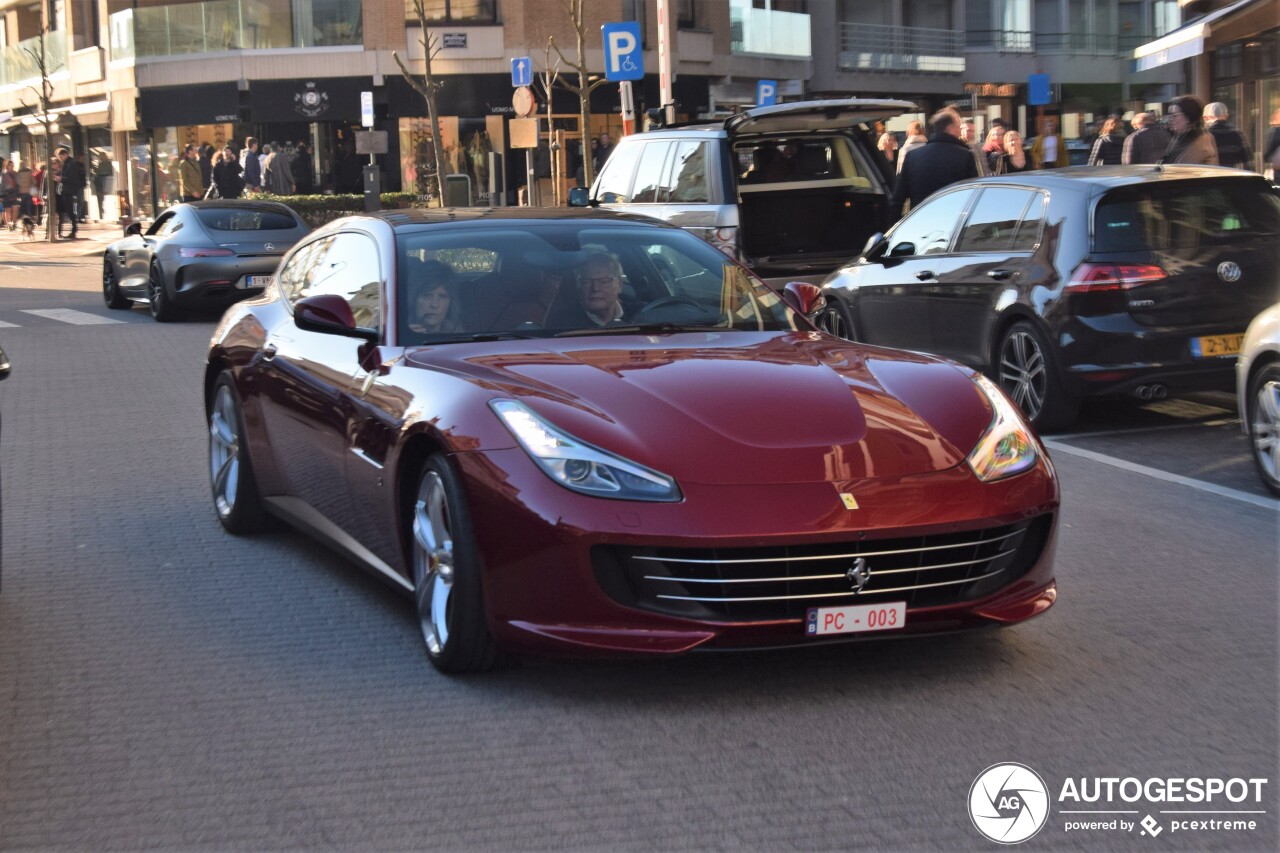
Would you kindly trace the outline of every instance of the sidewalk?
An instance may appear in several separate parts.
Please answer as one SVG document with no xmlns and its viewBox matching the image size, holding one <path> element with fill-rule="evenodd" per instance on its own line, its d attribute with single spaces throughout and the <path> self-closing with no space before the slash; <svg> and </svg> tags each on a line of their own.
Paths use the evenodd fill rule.
<svg viewBox="0 0 1280 853">
<path fill-rule="evenodd" d="M 24 239 L 21 231 L 0 230 L 0 262 L 17 263 L 22 261 L 66 259 L 100 255 L 107 244 L 123 238 L 123 226 L 113 222 L 91 222 L 78 226 L 78 235 L 76 240 L 61 239 L 56 243 L 47 243 L 43 226 L 37 226 L 34 241 Z"/>
</svg>

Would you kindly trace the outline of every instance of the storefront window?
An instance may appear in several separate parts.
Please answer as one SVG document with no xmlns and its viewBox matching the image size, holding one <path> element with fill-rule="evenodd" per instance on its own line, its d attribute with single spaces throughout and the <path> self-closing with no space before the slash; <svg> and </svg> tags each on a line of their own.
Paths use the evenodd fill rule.
<svg viewBox="0 0 1280 853">
<path fill-rule="evenodd" d="M 437 22 L 484 24 L 497 24 L 497 0 L 422 0 L 426 21 Z M 407 21 L 416 21 L 418 16 L 415 7 L 415 0 L 405 0 Z"/>
<path fill-rule="evenodd" d="M 150 141 L 145 131 L 132 131 L 127 134 L 130 175 L 132 183 L 131 211 L 129 211 L 134 219 L 150 218 L 154 217 L 153 192 L 153 173 Z"/>
<path fill-rule="evenodd" d="M 115 173 L 115 160 L 111 134 L 106 127 L 94 127 L 86 129 L 86 141 L 88 150 L 86 200 L 90 204 L 89 212 L 91 217 L 100 221 L 115 220 L 120 216 L 116 193 L 117 181 Z"/>
<path fill-rule="evenodd" d="M 332 46 L 361 45 L 363 40 L 361 0 L 294 0 L 295 45 L 308 47 L 315 46 Z"/>
</svg>

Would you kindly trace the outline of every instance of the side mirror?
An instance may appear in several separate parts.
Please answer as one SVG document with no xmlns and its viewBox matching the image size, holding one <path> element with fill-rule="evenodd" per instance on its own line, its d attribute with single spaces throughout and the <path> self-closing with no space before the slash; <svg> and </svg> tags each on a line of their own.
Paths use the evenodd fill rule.
<svg viewBox="0 0 1280 853">
<path fill-rule="evenodd" d="M 870 237 L 864 247 L 862 255 L 865 260 L 873 261 L 882 256 L 888 247 L 888 241 L 882 232 L 877 232 Z"/>
<path fill-rule="evenodd" d="M 782 300 L 796 312 L 809 317 L 814 315 L 826 308 L 826 300 L 820 287 L 813 284 L 801 282 L 788 282 L 781 293 Z"/>
<path fill-rule="evenodd" d="M 349 305 L 343 298 L 334 294 L 322 294 L 304 298 L 294 305 L 294 317 L 296 325 L 302 329 L 314 332 L 360 338 L 371 343 L 377 343 L 378 331 L 357 326 Z"/>
<path fill-rule="evenodd" d="M 0 349 L 0 381 L 6 378 L 10 375 L 11 369 L 11 365 L 9 359 L 2 349 Z"/>
<path fill-rule="evenodd" d="M 569 192 L 568 200 L 571 207 L 590 207 L 591 205 L 589 190 L 583 187 L 572 187 Z"/>
<path fill-rule="evenodd" d="M 128 225 L 124 232 L 125 237 L 134 236 L 140 236 L 142 233 L 142 224 L 135 222 Z"/>
<path fill-rule="evenodd" d="M 893 250 L 889 253 L 889 257 L 906 257 L 916 255 L 916 248 L 913 243 L 903 242 L 894 246 Z"/>
</svg>

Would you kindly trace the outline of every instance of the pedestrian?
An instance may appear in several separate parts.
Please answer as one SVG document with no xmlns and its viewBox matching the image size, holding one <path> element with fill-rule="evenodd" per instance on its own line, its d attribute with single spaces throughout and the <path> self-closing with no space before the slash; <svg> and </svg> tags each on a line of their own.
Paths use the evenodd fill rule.
<svg viewBox="0 0 1280 853">
<path fill-rule="evenodd" d="M 85 193 L 88 185 L 88 168 L 86 162 L 85 154 L 82 152 L 75 154 L 74 159 L 78 169 L 80 185 L 77 191 L 76 202 L 76 215 L 80 225 L 87 222 L 88 207 Z"/>
<path fill-rule="evenodd" d="M 598 144 L 594 151 L 595 156 L 594 165 L 595 173 L 597 175 L 613 152 L 614 147 L 611 143 L 611 138 L 609 133 L 606 131 L 600 133 L 598 139 Z"/>
<path fill-rule="evenodd" d="M 188 143 L 183 150 L 183 158 L 178 167 L 179 196 L 183 203 L 197 201 L 203 199 L 206 190 L 199 162 L 199 153 L 196 144 Z"/>
<path fill-rule="evenodd" d="M 294 181 L 296 193 L 304 195 L 315 193 L 314 166 L 308 143 L 301 141 L 297 144 L 293 155 L 289 162 L 291 171 Z"/>
<path fill-rule="evenodd" d="M 0 198 L 2 198 L 4 223 L 10 230 L 15 230 L 20 205 L 19 196 L 18 177 L 12 160 L 5 158 L 0 166 Z"/>
<path fill-rule="evenodd" d="M 35 211 L 37 225 L 43 225 L 43 221 L 45 206 L 44 190 L 47 173 L 46 164 L 40 161 L 32 175 L 32 181 L 33 189 L 32 200 Z"/>
<path fill-rule="evenodd" d="M 877 147 L 883 155 L 888 163 L 890 172 L 896 174 L 897 170 L 898 150 L 898 144 L 896 136 L 890 132 L 882 132 L 877 143 Z"/>
<path fill-rule="evenodd" d="M 1206 105 L 1203 114 L 1206 129 L 1213 138 L 1217 151 L 1219 165 L 1240 169 L 1251 169 L 1253 156 L 1244 134 L 1228 121 L 1229 113 L 1228 107 L 1223 102 L 1214 102 Z"/>
<path fill-rule="evenodd" d="M 260 190 L 262 181 L 260 166 L 258 158 L 258 140 L 253 137 L 246 137 L 245 146 L 241 153 L 241 163 L 242 177 L 247 191 L 252 192 Z"/>
<path fill-rule="evenodd" d="M 1121 122 L 1118 116 L 1112 115 L 1103 122 L 1098 135 L 1094 142 L 1088 162 L 1089 166 L 1121 165 L 1125 138 L 1123 133 Z"/>
<path fill-rule="evenodd" d="M 277 148 L 273 144 L 265 162 L 263 173 L 264 186 L 270 193 L 281 196 L 293 194 L 295 186 L 287 156 L 283 149 Z"/>
<path fill-rule="evenodd" d="M 1069 166 L 1069 156 L 1064 142 L 1058 134 L 1057 122 L 1052 119 L 1048 119 L 1043 122 L 1042 131 L 1033 144 L 1031 152 L 1033 162 L 1037 169 L 1063 168 Z"/>
<path fill-rule="evenodd" d="M 1272 169 L 1273 179 L 1280 176 L 1280 108 L 1273 112 L 1270 123 L 1272 130 L 1265 147 L 1263 157 L 1264 167 L 1268 166 Z"/>
<path fill-rule="evenodd" d="M 244 187 L 244 182 L 241 176 L 242 168 L 236 157 L 233 149 L 229 145 L 221 152 L 220 161 L 214 164 L 212 177 L 219 196 L 224 199 L 234 199 L 240 196 Z"/>
<path fill-rule="evenodd" d="M 917 120 L 913 120 L 908 123 L 906 138 L 898 153 L 896 169 L 900 175 L 906 156 L 912 151 L 926 144 L 928 139 L 924 131 L 924 126 L 922 122 Z"/>
<path fill-rule="evenodd" d="M 266 184 L 265 169 L 266 159 L 270 153 L 279 149 L 279 143 L 273 141 L 270 145 L 264 144 L 258 155 L 260 169 L 263 176 L 263 185 L 265 189 Z"/>
<path fill-rule="evenodd" d="M 961 138 L 970 149 L 980 176 L 988 174 L 986 158 L 983 152 L 983 142 L 978 136 L 975 122 L 971 119 L 962 119 L 961 130 Z"/>
<path fill-rule="evenodd" d="M 34 221 L 36 213 L 32 197 L 34 186 L 33 171 L 24 161 L 17 171 L 19 202 L 19 217 L 31 217 Z"/>
<path fill-rule="evenodd" d="M 1005 129 L 1001 126 L 993 125 L 982 148 L 986 165 L 985 174 L 1003 174 L 997 171 L 1001 156 L 1005 153 L 1004 141 Z"/>
<path fill-rule="evenodd" d="M 1021 134 L 1017 131 L 1011 129 L 1004 133 L 1002 142 L 1003 150 L 993 171 L 994 174 L 1012 174 L 1030 170 L 1034 168 L 1033 164 L 1025 148 Z"/>
<path fill-rule="evenodd" d="M 894 218 L 901 216 L 905 200 L 909 200 L 913 209 L 934 192 L 957 181 L 980 176 L 970 147 L 960 138 L 962 121 L 953 110 L 945 109 L 934 114 L 930 120 L 930 134 L 927 143 L 904 155 L 889 210 Z"/>
<path fill-rule="evenodd" d="M 76 208 L 78 197 L 84 191 L 85 177 L 78 164 L 71 156 L 70 150 L 64 147 L 58 150 L 60 165 L 58 186 L 59 230 L 61 230 L 63 220 L 69 221 L 71 226 L 70 233 L 66 236 L 70 239 L 78 239 L 78 212 Z"/>
<path fill-rule="evenodd" d="M 1170 105 L 1168 112 L 1173 138 L 1159 162 L 1163 164 L 1184 164 L 1217 165 L 1218 159 L 1216 145 L 1212 136 L 1202 128 L 1203 105 L 1196 97 L 1188 95 L 1175 99 Z"/>
<path fill-rule="evenodd" d="M 1158 162 L 1168 147 L 1171 137 L 1167 130 L 1159 123 L 1155 114 L 1148 112 L 1139 112 L 1133 118 L 1134 132 L 1125 138 L 1121 161 L 1123 165 L 1133 165 L 1154 164 Z"/>
<path fill-rule="evenodd" d="M 104 203 L 104 198 L 107 192 L 107 186 L 113 176 L 113 164 L 110 157 L 105 151 L 97 150 L 93 167 L 93 178 L 94 194 L 97 201 L 98 218 L 101 222 L 106 219 Z"/>
</svg>

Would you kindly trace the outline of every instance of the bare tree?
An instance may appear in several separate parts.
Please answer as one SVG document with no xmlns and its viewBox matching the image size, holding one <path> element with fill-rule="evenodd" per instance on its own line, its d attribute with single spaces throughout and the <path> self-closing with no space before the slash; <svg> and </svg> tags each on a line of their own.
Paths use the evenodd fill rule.
<svg viewBox="0 0 1280 853">
<path fill-rule="evenodd" d="M 52 185 L 53 145 L 53 128 L 57 122 L 51 115 L 54 92 L 51 74 L 57 71 L 58 67 L 51 67 L 47 51 L 48 38 L 51 31 L 46 25 L 42 27 L 36 47 L 23 46 L 21 50 L 30 57 L 39 73 L 40 87 L 27 86 L 37 97 L 37 105 L 30 104 L 23 98 L 19 99 L 25 108 L 37 113 L 45 132 L 45 155 L 46 169 L 43 184 L 44 205 L 46 214 L 46 239 L 50 242 L 58 242 L 58 223 L 57 196 L 49 191 Z"/>
<path fill-rule="evenodd" d="M 436 101 L 436 93 L 443 81 L 436 82 L 432 70 L 432 61 L 439 53 L 442 47 L 438 38 L 430 34 L 427 25 L 427 18 L 423 0 L 414 0 L 414 8 L 421 32 L 420 43 L 423 47 L 425 70 L 421 79 L 412 74 L 406 64 L 395 51 L 392 55 L 405 79 L 418 94 L 423 97 L 427 107 L 436 172 L 437 196 L 440 200 L 440 205 L 444 205 L 444 175 L 442 145 Z"/>
<path fill-rule="evenodd" d="M 545 98 L 550 161 L 552 172 L 554 206 L 559 207 L 562 202 L 560 194 L 561 190 L 560 158 L 558 156 L 559 148 L 553 123 L 552 98 L 553 87 L 559 80 L 559 69 L 560 61 L 557 57 L 554 67 L 552 63 L 553 41 L 549 38 L 545 50 L 544 69 L 540 80 Z"/>
<path fill-rule="evenodd" d="M 561 0 L 562 7 L 569 17 L 574 29 L 576 38 L 577 62 L 569 60 L 555 43 L 554 36 L 549 38 L 549 43 L 563 62 L 577 72 L 578 84 L 572 84 L 562 77 L 559 82 L 566 89 L 578 95 L 580 103 L 580 117 L 583 142 L 584 170 L 586 184 L 590 186 L 594 178 L 594 165 L 588 157 L 590 128 L 590 93 L 607 82 L 603 76 L 591 81 L 585 57 L 586 27 L 584 17 L 584 0 Z"/>
</svg>

